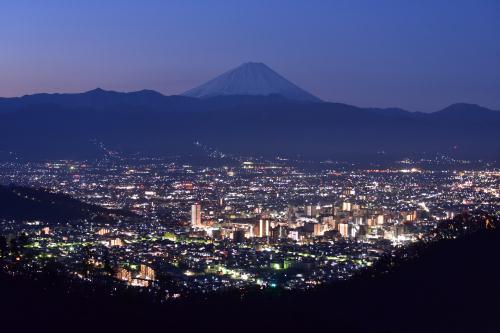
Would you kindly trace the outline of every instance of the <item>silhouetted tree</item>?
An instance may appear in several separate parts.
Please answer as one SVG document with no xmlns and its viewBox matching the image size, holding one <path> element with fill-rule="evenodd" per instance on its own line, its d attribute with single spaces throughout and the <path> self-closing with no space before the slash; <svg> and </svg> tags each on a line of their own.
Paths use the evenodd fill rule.
<svg viewBox="0 0 500 333">
<path fill-rule="evenodd" d="M 82 267 L 82 275 L 86 276 L 86 277 L 90 274 L 92 266 L 90 263 L 91 257 L 92 256 L 91 251 L 91 247 L 88 245 L 86 245 L 83 249 L 83 253 L 81 265 Z"/>
<path fill-rule="evenodd" d="M 17 238 L 14 238 L 10 240 L 10 252 L 14 255 L 19 255 L 20 251 L 19 242 Z"/>
<path fill-rule="evenodd" d="M 28 245 L 30 240 L 27 234 L 23 233 L 22 234 L 18 236 L 18 243 L 20 251 L 22 252 L 26 245 Z"/>
<path fill-rule="evenodd" d="M 105 250 L 103 254 L 104 272 L 108 275 L 112 276 L 114 273 L 114 269 L 111 264 L 110 261 L 109 255 L 109 251 Z"/>
<path fill-rule="evenodd" d="M 2 257 L 6 255 L 7 255 L 7 250 L 8 250 L 6 237 L 4 236 L 0 236 L 0 254 Z"/>
</svg>

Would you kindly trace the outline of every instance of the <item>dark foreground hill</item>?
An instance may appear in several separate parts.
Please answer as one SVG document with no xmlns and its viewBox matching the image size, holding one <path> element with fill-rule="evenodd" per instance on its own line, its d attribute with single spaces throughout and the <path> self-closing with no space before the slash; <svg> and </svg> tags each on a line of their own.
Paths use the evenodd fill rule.
<svg viewBox="0 0 500 333">
<path fill-rule="evenodd" d="M 197 141 L 227 153 L 258 156 L 298 156 L 326 159 L 372 158 L 376 156 L 399 157 L 419 157 L 426 154 L 445 153 L 459 158 L 498 159 L 500 155 L 500 112 L 469 104 L 455 104 L 441 111 L 430 113 L 409 112 L 399 109 L 360 108 L 338 103 L 293 101 L 279 95 L 259 96 L 218 96 L 200 99 L 181 96 L 165 96 L 152 91 L 121 93 L 98 89 L 81 94 L 41 94 L 0 100 L 0 155 L 12 152 L 25 159 L 80 158 L 98 157 L 102 153 L 95 142 L 103 142 L 107 147 L 126 153 L 140 152 L 147 155 L 196 154 L 200 150 L 192 143 Z"/>
<path fill-rule="evenodd" d="M 85 203 L 64 194 L 50 192 L 46 190 L 16 186 L 4 186 L 0 185 L 0 218 L 4 219 L 21 221 L 26 220 L 30 221 L 37 220 L 54 223 L 74 221 L 74 220 L 105 221 L 112 221 L 115 217 L 122 216 L 130 216 L 131 213 L 120 210 L 111 210 L 98 206 Z"/>
<path fill-rule="evenodd" d="M 68 294 L 66 287 L 54 278 L 49 278 L 44 281 L 29 281 L 2 275 L 0 281 L 0 304 L 4 327 L 12 327 L 22 331 L 29 329 L 65 331 L 135 331 L 182 332 L 242 331 L 263 332 L 449 332 L 497 332 L 500 324 L 500 295 L 498 255 L 500 248 L 500 230 L 481 231 L 457 240 L 439 242 L 420 251 L 420 256 L 391 268 L 391 272 L 375 276 L 363 275 L 350 281 L 322 288 L 316 291 L 302 294 L 291 294 L 253 293 L 243 298 L 237 295 L 224 294 L 206 301 L 189 301 L 167 306 L 152 305 L 136 297 L 106 297 L 90 287 Z"/>
</svg>

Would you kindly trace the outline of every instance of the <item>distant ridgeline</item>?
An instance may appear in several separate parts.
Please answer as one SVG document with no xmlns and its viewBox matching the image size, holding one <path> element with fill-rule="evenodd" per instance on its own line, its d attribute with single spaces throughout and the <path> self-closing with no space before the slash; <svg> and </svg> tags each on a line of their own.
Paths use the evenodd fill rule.
<svg viewBox="0 0 500 333">
<path fill-rule="evenodd" d="M 129 216 L 134 215 L 128 212 L 119 210 L 110 210 L 99 206 L 88 204 L 72 198 L 67 195 L 57 193 L 53 193 L 42 189 L 37 189 L 15 186 L 4 186 L 0 185 L 0 218 L 10 220 L 30 221 L 34 220 L 38 220 L 46 222 L 61 222 L 61 223 L 84 219 L 91 221 L 106 221 L 111 222 L 120 217 Z"/>
<path fill-rule="evenodd" d="M 78 94 L 39 94 L 13 98 L 0 98 L 0 150 L 4 155 L 11 152 L 22 158 L 83 158 L 101 156 L 96 142 L 101 142 L 111 149 L 126 153 L 140 152 L 148 155 L 185 154 L 200 153 L 193 143 L 198 141 L 227 153 L 270 156 L 301 156 L 311 158 L 343 158 L 366 156 L 419 157 L 423 154 L 444 153 L 459 158 L 498 159 L 500 154 L 500 112 L 471 104 L 455 104 L 434 113 L 410 112 L 398 109 L 361 108 L 345 104 L 324 102 L 288 81 L 263 64 L 245 64 L 179 96 L 165 96 L 157 92 L 148 90 L 126 93 L 98 89 Z"/>
</svg>

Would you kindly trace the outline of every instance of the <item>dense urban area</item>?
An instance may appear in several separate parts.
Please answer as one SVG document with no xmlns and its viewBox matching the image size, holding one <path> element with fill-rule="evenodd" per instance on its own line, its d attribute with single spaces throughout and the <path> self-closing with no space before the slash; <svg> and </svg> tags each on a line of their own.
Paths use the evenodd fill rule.
<svg viewBox="0 0 500 333">
<path fill-rule="evenodd" d="M 146 291 L 162 302 L 192 295 L 209 294 L 216 291 L 260 289 L 305 290 L 323 284 L 347 279 L 361 270 L 368 269 L 383 256 L 394 254 L 412 243 L 431 241 L 436 237 L 456 238 L 460 232 L 448 228 L 446 234 L 436 234 L 436 227 L 463 212 L 484 212 L 483 226 L 493 228 L 491 216 L 498 217 L 500 198 L 500 170 L 487 165 L 466 169 L 467 161 L 447 161 L 451 167 L 429 168 L 418 162 L 406 159 L 384 168 L 357 168 L 332 162 L 309 166 L 285 159 L 266 160 L 253 158 L 234 160 L 226 165 L 210 166 L 183 162 L 179 159 L 127 158 L 110 155 L 97 161 L 5 162 L 0 163 L 0 185 L 24 200 L 41 201 L 44 194 L 61 193 L 80 201 L 85 215 L 69 219 L 59 217 L 40 219 L 2 217 L 0 221 L 0 245 L 2 270 L 12 275 L 36 276 L 50 267 L 69 280 L 113 284 L 111 290 L 122 288 Z M 103 210 L 93 210 L 97 206 L 109 209 L 103 218 Z"/>
</svg>

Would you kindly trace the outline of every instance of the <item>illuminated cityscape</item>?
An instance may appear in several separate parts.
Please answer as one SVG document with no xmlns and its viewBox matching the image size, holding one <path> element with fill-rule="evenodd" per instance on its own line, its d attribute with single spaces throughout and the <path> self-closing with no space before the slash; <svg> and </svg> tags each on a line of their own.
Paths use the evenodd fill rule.
<svg viewBox="0 0 500 333">
<path fill-rule="evenodd" d="M 67 194 L 84 202 L 115 210 L 131 211 L 135 213 L 127 216 L 117 215 L 112 221 L 90 222 L 84 220 L 48 222 L 35 220 L 1 220 L 1 230 L 8 244 L 22 234 L 29 239 L 24 253 L 12 252 L 4 267 L 9 270 L 34 274 L 52 260 L 60 263 L 68 277 L 98 282 L 103 276 L 114 280 L 116 284 L 147 289 L 165 301 L 190 295 L 225 290 L 243 290 L 247 288 L 277 288 L 306 290 L 322 284 L 347 279 L 358 271 L 369 268 L 380 258 L 410 244 L 432 238 L 433 231 L 440 223 L 466 211 L 481 211 L 494 214 L 499 202 L 499 171 L 490 167 L 481 170 L 422 168 L 417 161 L 404 160 L 384 169 L 370 169 L 327 163 L 314 167 L 284 159 L 270 161 L 254 159 L 217 167 L 193 165 L 165 159 L 109 157 L 101 160 L 80 162 L 70 160 L 38 163 L 7 162 L 0 165 L 1 183 L 22 185 Z"/>
</svg>

